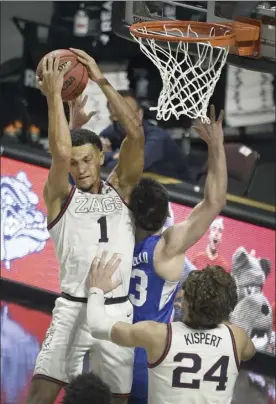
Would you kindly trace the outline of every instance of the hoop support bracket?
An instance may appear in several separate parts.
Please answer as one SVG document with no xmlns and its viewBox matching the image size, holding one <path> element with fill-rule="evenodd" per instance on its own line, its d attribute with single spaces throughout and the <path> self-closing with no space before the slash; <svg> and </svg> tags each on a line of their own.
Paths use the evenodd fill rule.
<svg viewBox="0 0 276 404">
<path fill-rule="evenodd" d="M 262 21 L 245 17 L 238 17 L 236 21 L 231 23 L 224 23 L 224 25 L 228 25 L 233 31 L 235 35 L 235 46 L 231 47 L 229 53 L 231 54 L 235 54 L 239 56 L 245 56 L 257 59 L 260 57 L 261 37 L 261 29 Z"/>
</svg>

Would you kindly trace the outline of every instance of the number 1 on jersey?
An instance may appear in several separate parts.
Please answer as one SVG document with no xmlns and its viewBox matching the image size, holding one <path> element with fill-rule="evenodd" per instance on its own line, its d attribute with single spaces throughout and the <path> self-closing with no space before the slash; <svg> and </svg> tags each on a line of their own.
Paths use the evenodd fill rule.
<svg viewBox="0 0 276 404">
<path fill-rule="evenodd" d="M 104 243 L 108 242 L 107 231 L 107 221 L 106 216 L 101 216 L 97 222 L 98 224 L 99 222 L 100 228 L 101 236 L 98 242 L 103 243 Z"/>
</svg>

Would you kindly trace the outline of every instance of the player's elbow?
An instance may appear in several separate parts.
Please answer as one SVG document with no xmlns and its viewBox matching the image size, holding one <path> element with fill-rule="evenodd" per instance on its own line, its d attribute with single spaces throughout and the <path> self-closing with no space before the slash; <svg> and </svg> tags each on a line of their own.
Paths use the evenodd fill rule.
<svg viewBox="0 0 276 404">
<path fill-rule="evenodd" d="M 212 198 L 206 197 L 204 199 L 205 206 L 207 206 L 209 211 L 213 210 L 215 215 L 219 214 L 226 204 L 226 194 L 220 194 L 222 195 L 212 196 Z"/>
</svg>

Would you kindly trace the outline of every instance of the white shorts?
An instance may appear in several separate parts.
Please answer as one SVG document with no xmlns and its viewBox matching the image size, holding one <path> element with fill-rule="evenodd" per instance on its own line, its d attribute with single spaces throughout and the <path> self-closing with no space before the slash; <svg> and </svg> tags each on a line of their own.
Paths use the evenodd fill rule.
<svg viewBox="0 0 276 404">
<path fill-rule="evenodd" d="M 82 373 L 84 356 L 89 350 L 89 370 L 92 371 L 100 377 L 108 384 L 113 394 L 120 396 L 129 395 L 131 390 L 132 384 L 134 349 L 130 348 L 121 347 L 111 342 L 98 340 L 92 337 L 87 325 L 86 318 L 86 311 L 87 305 L 84 303 L 75 302 L 59 297 L 56 301 L 51 324 L 48 330 L 40 352 L 37 359 L 34 374 L 34 379 L 46 379 L 57 383 L 63 385 L 69 382 L 74 377 Z M 128 301 L 124 303 L 105 306 L 108 315 L 121 321 L 132 323 L 133 315 L 133 309 L 131 303 Z"/>
</svg>

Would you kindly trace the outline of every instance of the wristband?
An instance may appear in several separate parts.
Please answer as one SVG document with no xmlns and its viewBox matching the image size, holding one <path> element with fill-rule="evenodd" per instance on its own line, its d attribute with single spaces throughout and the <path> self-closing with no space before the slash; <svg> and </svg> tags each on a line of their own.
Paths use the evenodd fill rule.
<svg viewBox="0 0 276 404">
<path fill-rule="evenodd" d="M 113 319 L 112 319 L 106 314 L 104 302 L 104 292 L 100 289 L 95 287 L 91 287 L 88 292 L 87 313 L 87 321 L 88 325 L 93 337 L 104 340 L 111 341 L 111 333 L 113 325 L 118 321 Z"/>
</svg>

